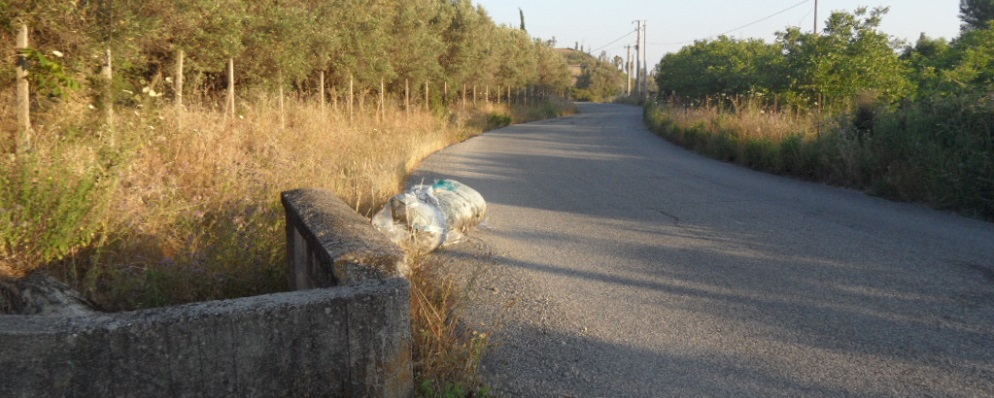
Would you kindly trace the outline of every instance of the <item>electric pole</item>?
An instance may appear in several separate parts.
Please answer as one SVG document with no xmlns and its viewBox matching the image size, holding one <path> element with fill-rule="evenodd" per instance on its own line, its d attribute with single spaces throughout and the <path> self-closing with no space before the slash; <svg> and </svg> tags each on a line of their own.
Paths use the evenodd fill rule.
<svg viewBox="0 0 994 398">
<path fill-rule="evenodd" d="M 648 92 L 647 88 L 649 87 L 648 82 L 645 81 L 645 69 L 643 65 L 645 65 L 645 20 L 641 19 L 633 22 L 638 23 L 638 38 L 635 44 L 635 83 L 638 88 L 639 96 L 644 97 Z"/>
<path fill-rule="evenodd" d="M 641 70 L 643 85 L 643 97 L 648 97 L 649 93 L 649 87 L 647 65 L 648 63 L 646 49 L 646 21 L 642 20 L 641 26 L 640 41 L 640 45 L 641 57 L 642 61 Z"/>
<path fill-rule="evenodd" d="M 639 21 L 638 49 L 639 61 L 636 66 L 639 79 L 639 95 L 643 98 L 647 98 L 649 95 L 649 61 L 646 56 L 645 39 L 645 19 Z"/>
<path fill-rule="evenodd" d="M 815 0 L 814 5 L 815 9 L 814 10 L 814 27 L 813 31 L 816 36 L 818 33 L 818 0 Z"/>
<path fill-rule="evenodd" d="M 637 20 L 633 23 L 637 23 L 637 34 L 638 34 L 635 47 L 636 51 L 636 68 L 635 66 L 636 74 L 636 90 L 640 95 L 641 87 L 640 73 L 638 73 L 641 63 L 640 55 L 641 31 L 641 20 Z"/>
<path fill-rule="evenodd" d="M 631 97 L 631 88 L 633 68 L 632 59 L 633 56 L 632 51 L 632 45 L 626 46 L 627 54 L 627 58 L 625 66 L 626 77 L 627 83 L 626 94 Z"/>
</svg>

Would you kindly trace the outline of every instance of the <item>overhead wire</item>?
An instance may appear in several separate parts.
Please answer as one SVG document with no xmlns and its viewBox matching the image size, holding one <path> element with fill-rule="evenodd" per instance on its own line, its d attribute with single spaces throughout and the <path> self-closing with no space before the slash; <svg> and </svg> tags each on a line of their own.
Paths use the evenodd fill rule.
<svg viewBox="0 0 994 398">
<path fill-rule="evenodd" d="M 773 14 L 750 23 L 742 26 L 722 33 L 717 36 L 725 35 L 732 32 L 740 30 L 759 23 L 777 16 L 807 3 L 811 2 L 813 0 L 805 0 L 792 6 Z"/>
<path fill-rule="evenodd" d="M 636 32 L 638 30 L 633 30 L 609 43 L 597 48 L 590 51 L 590 54 L 592 54 L 624 39 Z"/>
<path fill-rule="evenodd" d="M 706 39 L 722 36 L 754 25 L 780 15 L 803 5 L 809 3 L 814 0 L 804 0 L 780 11 L 736 28 L 724 32 L 717 35 L 708 36 Z M 651 42 L 650 45 L 660 46 L 681 45 L 693 43 L 700 39 L 695 39 L 695 40 L 676 42 L 665 43 Z"/>
</svg>

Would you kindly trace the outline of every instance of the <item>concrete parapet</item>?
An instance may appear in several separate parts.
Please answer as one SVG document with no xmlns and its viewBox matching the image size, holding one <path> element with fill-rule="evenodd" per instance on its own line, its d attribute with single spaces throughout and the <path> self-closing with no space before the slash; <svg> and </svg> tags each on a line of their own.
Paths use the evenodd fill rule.
<svg viewBox="0 0 994 398">
<path fill-rule="evenodd" d="M 296 290 L 320 287 L 357 284 L 364 281 L 404 276 L 409 272 L 404 252 L 384 235 L 373 228 L 369 220 L 361 216 L 329 191 L 314 189 L 300 189 L 282 193 L 282 199 L 287 218 L 287 239 L 290 257 L 290 284 Z"/>
<path fill-rule="evenodd" d="M 315 269 L 309 271 L 315 280 L 335 282 L 307 285 L 321 288 L 137 311 L 68 317 L 0 315 L 0 397 L 412 397 L 413 389 L 411 361 L 410 284 L 401 274 L 403 255 L 392 243 L 383 244 L 367 221 L 364 231 L 335 210 L 334 200 L 348 208 L 329 192 L 308 190 L 287 192 L 283 197 L 288 217 L 304 223 L 293 222 L 306 248 L 290 243 L 290 249 L 309 253 Z M 322 270 L 332 270 L 334 277 L 317 275 Z"/>
</svg>

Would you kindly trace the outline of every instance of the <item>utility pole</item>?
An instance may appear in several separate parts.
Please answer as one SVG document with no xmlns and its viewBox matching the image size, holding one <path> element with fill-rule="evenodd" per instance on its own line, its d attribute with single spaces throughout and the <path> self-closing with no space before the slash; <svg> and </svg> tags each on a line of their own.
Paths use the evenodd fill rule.
<svg viewBox="0 0 994 398">
<path fill-rule="evenodd" d="M 818 0 L 815 0 L 814 5 L 814 27 L 813 31 L 816 36 L 818 33 Z"/>
<path fill-rule="evenodd" d="M 644 31 L 643 20 L 632 21 L 637 23 L 637 32 L 636 55 L 636 84 L 638 93 L 640 97 L 644 95 L 643 88 L 643 77 L 641 72 L 643 51 L 643 33 Z"/>
<path fill-rule="evenodd" d="M 643 96 L 648 97 L 649 93 L 648 70 L 647 66 L 648 62 L 647 58 L 646 39 L 646 22 L 647 21 L 643 20 L 641 26 L 642 31 L 640 35 L 640 45 L 642 64 L 641 68 L 642 72 L 643 90 Z"/>
<path fill-rule="evenodd" d="M 631 76 L 633 72 L 633 68 L 632 59 L 633 55 L 632 50 L 633 49 L 631 45 L 626 46 L 627 53 L 627 57 L 625 67 L 626 77 L 627 83 L 626 94 L 631 97 L 631 85 L 632 81 Z"/>
</svg>

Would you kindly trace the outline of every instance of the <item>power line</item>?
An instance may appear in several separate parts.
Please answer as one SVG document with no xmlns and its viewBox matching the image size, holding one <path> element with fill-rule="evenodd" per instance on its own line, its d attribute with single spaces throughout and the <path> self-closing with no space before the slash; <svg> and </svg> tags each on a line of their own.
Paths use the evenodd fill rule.
<svg viewBox="0 0 994 398">
<path fill-rule="evenodd" d="M 777 16 L 787 12 L 808 3 L 814 0 L 804 0 L 787 8 L 739 27 L 729 30 L 717 35 L 708 36 L 706 39 L 717 37 L 749 27 Z M 695 43 L 698 40 L 691 40 L 689 41 L 662 43 L 653 42 L 649 44 L 659 46 L 681 45 Z"/>
<path fill-rule="evenodd" d="M 722 33 L 717 36 L 725 35 L 732 32 L 740 30 L 745 28 L 759 23 L 784 13 L 807 3 L 811 2 L 813 0 L 805 0 L 792 6 L 773 14 L 750 23 L 742 26 Z"/>
<path fill-rule="evenodd" d="M 590 51 L 590 54 L 594 54 L 597 51 L 601 50 L 626 38 L 634 33 L 636 33 L 636 30 L 633 30 L 613 41 L 609 43 L 597 48 Z"/>
</svg>

